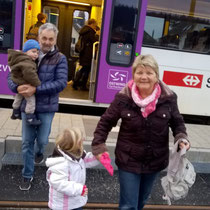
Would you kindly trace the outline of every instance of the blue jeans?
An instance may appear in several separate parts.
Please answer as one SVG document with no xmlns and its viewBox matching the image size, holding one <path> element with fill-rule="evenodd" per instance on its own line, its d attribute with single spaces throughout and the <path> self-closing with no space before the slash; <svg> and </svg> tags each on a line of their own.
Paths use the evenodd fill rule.
<svg viewBox="0 0 210 210">
<path fill-rule="evenodd" d="M 21 114 L 22 120 L 22 149 L 23 163 L 22 176 L 26 178 L 30 178 L 33 176 L 34 168 L 34 154 L 43 154 L 44 152 L 45 147 L 48 143 L 48 138 L 50 134 L 52 121 L 55 113 L 54 112 L 44 113 L 39 113 L 37 114 L 37 118 L 41 120 L 41 124 L 40 126 L 36 126 L 28 125 L 26 122 L 26 115 L 23 111 Z"/>
<path fill-rule="evenodd" d="M 120 196 L 119 209 L 122 210 L 142 210 L 151 192 L 153 184 L 158 173 L 158 172 L 146 174 L 137 174 L 128 172 L 118 168 L 119 173 L 120 191 Z"/>
</svg>

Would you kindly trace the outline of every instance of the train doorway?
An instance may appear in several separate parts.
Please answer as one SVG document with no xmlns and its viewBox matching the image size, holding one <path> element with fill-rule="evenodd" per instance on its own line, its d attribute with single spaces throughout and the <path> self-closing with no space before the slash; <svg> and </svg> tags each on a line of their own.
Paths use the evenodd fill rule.
<svg viewBox="0 0 210 210">
<path fill-rule="evenodd" d="M 76 72 L 80 69 L 79 62 L 79 55 L 75 51 L 75 45 L 79 37 L 79 33 L 80 29 L 84 26 L 86 21 L 90 18 L 95 18 L 99 24 L 101 22 L 101 18 L 95 10 L 100 11 L 101 14 L 102 1 L 88 1 L 88 3 L 84 1 L 82 2 L 76 2 L 72 3 L 71 1 L 62 1 L 42 0 L 42 11 L 48 15 L 48 21 L 56 25 L 59 31 L 57 43 L 59 50 L 67 57 L 69 70 L 68 79 L 68 84 L 64 91 L 60 93 L 60 98 L 70 99 L 74 99 L 89 100 L 89 91 L 79 90 L 81 89 L 75 90 L 72 87 L 73 82 Z"/>
</svg>

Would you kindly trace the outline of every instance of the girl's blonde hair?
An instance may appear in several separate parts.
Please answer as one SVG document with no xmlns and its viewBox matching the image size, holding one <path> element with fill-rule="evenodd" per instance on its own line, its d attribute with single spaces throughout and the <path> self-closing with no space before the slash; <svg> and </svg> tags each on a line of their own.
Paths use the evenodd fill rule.
<svg viewBox="0 0 210 210">
<path fill-rule="evenodd" d="M 83 152 L 83 142 L 82 144 L 83 138 L 84 138 L 82 133 L 80 129 L 76 128 L 72 128 L 70 129 L 66 129 L 61 133 L 63 134 L 58 135 L 56 139 L 56 146 L 59 146 L 60 149 L 65 152 L 72 154 L 77 157 L 81 157 L 81 156 Z"/>
<path fill-rule="evenodd" d="M 157 62 L 154 58 L 153 56 L 148 54 L 149 55 L 141 55 L 137 56 L 132 66 L 132 75 L 134 78 L 134 75 L 138 66 L 149 66 L 153 69 L 156 74 L 158 81 L 159 79 L 159 67 Z"/>
</svg>

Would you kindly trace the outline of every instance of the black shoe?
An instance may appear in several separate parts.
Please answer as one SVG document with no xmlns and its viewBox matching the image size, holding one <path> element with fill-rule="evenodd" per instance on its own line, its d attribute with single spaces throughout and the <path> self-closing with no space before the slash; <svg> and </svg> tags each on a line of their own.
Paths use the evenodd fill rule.
<svg viewBox="0 0 210 210">
<path fill-rule="evenodd" d="M 42 164 L 44 161 L 44 155 L 42 154 L 40 155 L 36 154 L 35 157 L 35 161 L 34 159 L 35 164 Z"/>
<path fill-rule="evenodd" d="M 41 124 L 41 121 L 38 119 L 37 118 L 35 114 L 26 114 L 26 120 L 27 124 L 34 126 L 37 126 Z"/>
<path fill-rule="evenodd" d="M 78 90 L 78 88 L 74 83 L 72 86 L 74 90 Z"/>
<path fill-rule="evenodd" d="M 20 109 L 13 109 L 13 113 L 12 114 L 11 119 L 15 120 L 16 119 L 21 119 L 21 114 Z"/>
<path fill-rule="evenodd" d="M 33 177 L 29 178 L 26 178 L 22 177 L 21 184 L 19 185 L 19 189 L 23 191 L 26 191 L 30 189 L 31 187 L 31 183 L 33 179 Z"/>
<path fill-rule="evenodd" d="M 85 91 L 89 91 L 90 90 L 86 87 L 81 87 L 81 90 Z"/>
</svg>

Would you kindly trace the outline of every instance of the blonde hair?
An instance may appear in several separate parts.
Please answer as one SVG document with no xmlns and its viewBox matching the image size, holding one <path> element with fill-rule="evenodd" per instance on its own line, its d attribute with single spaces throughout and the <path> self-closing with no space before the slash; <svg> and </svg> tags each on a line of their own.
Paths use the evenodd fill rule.
<svg viewBox="0 0 210 210">
<path fill-rule="evenodd" d="M 141 55 L 137 56 L 132 66 L 132 75 L 134 78 L 134 75 L 138 66 L 148 66 L 152 68 L 156 74 L 158 81 L 159 79 L 159 67 L 157 62 L 154 58 L 153 56 L 148 54 L 149 55 Z"/>
<path fill-rule="evenodd" d="M 65 152 L 72 154 L 77 157 L 81 157 L 81 156 L 83 152 L 83 145 L 82 141 L 84 137 L 80 129 L 76 128 L 72 128 L 70 129 L 66 129 L 61 133 L 63 134 L 58 135 L 56 139 L 56 146 L 59 146 L 60 149 Z"/>
</svg>

